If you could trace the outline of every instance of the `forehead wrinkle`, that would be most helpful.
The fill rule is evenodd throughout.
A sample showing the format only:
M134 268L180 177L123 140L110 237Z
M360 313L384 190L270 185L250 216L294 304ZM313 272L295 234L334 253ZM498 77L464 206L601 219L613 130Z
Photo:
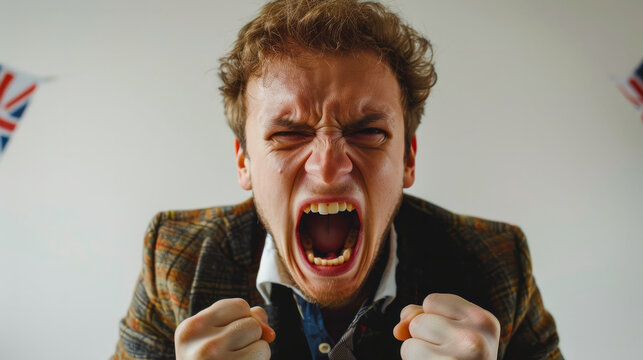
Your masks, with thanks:
M358 52L341 55L328 55L312 54L305 51L294 58L285 56L277 57L268 60L260 77L261 84L266 91L282 100L279 105L290 110L281 109L280 117L288 114L289 118L302 122L319 124L334 120L340 124L361 118L367 112L380 112L392 114L395 110L388 106L384 109L381 105L380 94L371 93L380 79L388 73L394 76L389 66L378 58L367 52ZM362 75L361 82L357 83L346 81L358 66L360 70L367 66L368 72ZM348 60L352 67L337 67L337 61ZM363 61L355 62L356 58Z
M282 118L289 119L299 119L307 107L305 99L299 93L294 93L284 80L286 76L277 71L263 72L261 77L255 77L250 80L246 95L247 103L255 106L248 106L248 116L256 114L263 128L267 128L273 125L277 120Z
M267 92L279 98L285 99L279 104L282 109L280 116L286 116L291 119L296 121L309 123L318 120L321 116L321 106L317 103L319 98L322 97L324 89L319 86L319 81L316 79L311 80L309 75L314 73L312 66L306 66L297 61L286 59L277 59L272 62L273 66L265 71L262 81Z
M370 113L387 114L382 117L388 119L398 111L402 111L402 105L399 88L396 89L395 104L399 106L391 106L389 99L388 94L380 92L374 92L376 88L382 90L381 86L377 85L380 76L384 76L389 71L388 67L378 67L370 74L365 78L363 82L358 84L341 82L335 83L329 85L330 89L326 95L323 107L324 112L329 114L339 122L354 121ZM384 63L379 62L377 63L386 66Z
M355 101L346 101L342 94L326 100L323 107L324 118L327 118L329 122L334 122L343 127L351 125L359 126L359 124L367 125L376 121L384 121L391 126L394 126L394 121L395 110L385 102L376 100L368 93L357 96L350 95L357 98Z

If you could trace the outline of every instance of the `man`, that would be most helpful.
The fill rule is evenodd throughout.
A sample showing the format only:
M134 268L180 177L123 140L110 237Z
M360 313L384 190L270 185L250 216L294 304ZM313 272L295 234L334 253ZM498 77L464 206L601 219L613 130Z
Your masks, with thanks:
M428 42L380 4L350 0L279 0L266 4L259 15L242 29L232 51L222 60L221 77L227 119L236 136L235 147L239 184L253 193L253 199L236 206L158 214L146 235L144 266L130 310L122 323L116 358L241 359L561 359L553 318L544 310L533 276L524 235L514 226L454 214L401 192L414 183L416 140L414 135L435 77Z

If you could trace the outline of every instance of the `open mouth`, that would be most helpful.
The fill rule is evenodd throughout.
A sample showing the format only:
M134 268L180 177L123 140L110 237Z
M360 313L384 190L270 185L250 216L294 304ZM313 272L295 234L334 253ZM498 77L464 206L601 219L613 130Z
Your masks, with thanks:
M313 203L305 208L300 220L298 229L300 242L306 258L310 264L329 267L341 265L349 261L354 254L355 248L359 235L361 225L357 212L352 204L345 202L332 202L328 203Z

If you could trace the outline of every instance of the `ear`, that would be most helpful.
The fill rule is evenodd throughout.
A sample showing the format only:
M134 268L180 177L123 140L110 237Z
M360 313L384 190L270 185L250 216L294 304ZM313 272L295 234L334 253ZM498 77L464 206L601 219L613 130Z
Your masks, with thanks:
M405 167L404 171L403 184L404 188L408 188L412 186L414 182L415 176L415 159L417 148L416 136L414 135L411 140L411 145L408 153L406 156Z
M237 171L238 181L241 187L245 190L252 190L252 185L250 176L249 163L249 159L245 155L244 151L241 147L239 142L236 137L234 141L236 163Z

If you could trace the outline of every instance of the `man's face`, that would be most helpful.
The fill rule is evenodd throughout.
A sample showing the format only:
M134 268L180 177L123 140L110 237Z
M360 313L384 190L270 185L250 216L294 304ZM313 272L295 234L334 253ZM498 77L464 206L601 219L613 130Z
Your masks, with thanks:
M259 216L274 239L283 263L300 289L323 306L342 306L352 299L360 290L374 264L402 195L402 189L411 185L414 180L415 143L405 159L403 111L399 85L391 69L370 52L357 52L341 56L325 55L304 52L293 59L281 58L272 59L261 76L249 79L246 92L247 121L246 126L246 155L237 143L237 165L240 184L246 189L252 189Z

